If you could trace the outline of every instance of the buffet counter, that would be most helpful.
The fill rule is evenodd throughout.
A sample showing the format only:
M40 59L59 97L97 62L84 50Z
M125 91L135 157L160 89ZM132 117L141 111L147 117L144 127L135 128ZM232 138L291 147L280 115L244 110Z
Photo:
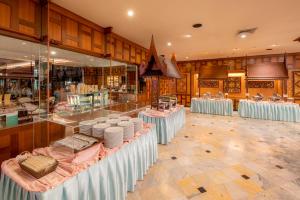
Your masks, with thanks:
M151 123L156 125L156 129L158 141L159 144L167 144L172 141L170 140L175 137L176 133L184 126L185 120L185 110L184 106L178 105L176 107L170 110L162 111L152 110L139 112L139 118L143 119L143 121L147 123Z
M245 100L240 100L238 112L241 117L244 117L258 119L271 120L278 121L299 122L300 122L300 109L299 105L294 103L279 102L259 101L247 100L243 99Z
M41 153L52 156L59 161L58 166L55 171L37 180L20 169L15 158L5 161L2 165L2 171L0 183L0 191L1 199L11 200L20 199L79 199L100 199L121 200L125 199L127 191L134 191L137 180L142 180L147 171L156 161L158 155L157 148L157 141L156 130L154 126L149 124L144 124L144 128L136 133L135 137L127 142L118 147L111 149L107 149L100 143L93 146L79 154L56 154L51 151L50 147L34 150L33 154Z
M233 103L231 99L218 99L198 98L192 98L191 105L191 112L207 114L221 115L228 116L232 116L233 110Z

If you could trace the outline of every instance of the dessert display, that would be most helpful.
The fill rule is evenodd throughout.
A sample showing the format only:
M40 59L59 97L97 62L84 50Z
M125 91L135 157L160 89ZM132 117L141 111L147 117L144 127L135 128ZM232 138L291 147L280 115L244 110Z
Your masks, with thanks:
M107 148L112 148L110 149L121 146L123 143L123 128L121 127L110 127L106 129L105 128L104 135L104 146Z
M123 137L124 141L127 141L133 138L134 136L134 126L133 122L127 121L122 121L118 123L118 127L119 126L123 128Z

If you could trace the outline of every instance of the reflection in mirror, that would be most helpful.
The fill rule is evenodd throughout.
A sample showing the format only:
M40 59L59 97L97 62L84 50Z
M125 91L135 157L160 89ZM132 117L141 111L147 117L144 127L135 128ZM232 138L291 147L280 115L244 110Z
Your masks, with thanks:
M20 124L33 121L35 117L42 113L46 113L46 110L40 107L40 97L41 93L39 81L39 75L41 52L43 48L40 44L30 42L2 36L0 36L0 89L1 121L1 127L11 127Z
M73 114L74 112L78 113L99 108L103 108L113 104L126 103L130 101L136 102L137 67L127 65L127 64L103 58L100 58L78 53L52 47L50 48L50 67L49 78L50 86L49 111L52 112L62 114Z

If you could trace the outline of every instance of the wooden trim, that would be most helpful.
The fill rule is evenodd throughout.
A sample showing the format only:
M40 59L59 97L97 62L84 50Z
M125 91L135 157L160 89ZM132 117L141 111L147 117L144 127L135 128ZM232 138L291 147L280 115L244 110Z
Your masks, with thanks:
M91 21L88 20L60 6L52 2L49 2L50 11L51 10L52 10L60 14L73 20L75 20L80 23L90 27L99 31L103 33L104 33L104 28Z
M12 30L4 29L0 27L0 35L4 35L5 36L14 38L28 41L38 43L42 42L41 41L40 37L36 36L32 36L16 31Z
M190 60L178 61L178 63L182 64L186 63L197 62L203 62L216 61L223 60L221 61L236 59L247 59L247 60L255 58L261 58L270 57L275 56L273 57L280 56L285 56L283 55L289 56L293 56L300 55L300 52L293 52L295 53L278 54L267 54L261 55L261 54L249 56L245 57L246 56L230 57L222 57L218 58L204 59L194 60Z
M55 44L51 41L49 42L51 43L50 46L51 46L62 49L67 50L74 52L80 53L93 56L101 58L108 58L105 54L101 54L97 53L87 50L83 50L83 49L70 46L68 46L60 44Z

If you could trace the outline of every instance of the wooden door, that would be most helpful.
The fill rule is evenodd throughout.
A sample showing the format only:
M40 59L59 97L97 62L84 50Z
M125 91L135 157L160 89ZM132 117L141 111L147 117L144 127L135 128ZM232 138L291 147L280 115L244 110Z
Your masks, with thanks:
M178 99L178 103L185 106L190 106L191 98L191 85L190 87L191 82L191 78L190 73L182 73L182 78L176 80L176 94Z

